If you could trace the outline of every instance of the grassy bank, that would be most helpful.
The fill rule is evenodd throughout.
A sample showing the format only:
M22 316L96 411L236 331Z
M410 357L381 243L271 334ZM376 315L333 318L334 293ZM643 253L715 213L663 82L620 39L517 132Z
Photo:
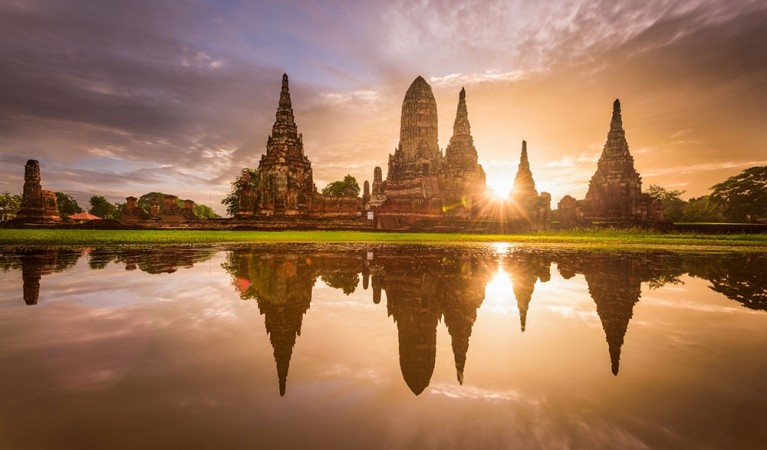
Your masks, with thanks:
M147 230L58 230L0 229L0 245L17 247L32 246L141 246L209 244L282 243L387 243L457 245L477 243L505 242L524 245L573 247L577 248L696 249L767 251L767 234L747 234L715 235L683 233L662 233L634 230L617 230L544 232L501 235L422 233L366 232L342 231L251 231Z

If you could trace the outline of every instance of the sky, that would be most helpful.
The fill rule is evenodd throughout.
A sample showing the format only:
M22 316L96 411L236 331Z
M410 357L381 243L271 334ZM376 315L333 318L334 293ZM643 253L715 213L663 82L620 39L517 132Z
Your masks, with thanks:
M445 148L450 138L460 89L465 86L472 134L490 185L510 187L518 165L522 139L527 140L531 167L538 189L552 193L552 208L566 193L583 199L606 138L614 98L620 98L627 139L645 190L652 184L685 191L683 198L708 194L710 187L748 167L767 164L767 2L744 0L645 1L571 0L544 2L518 0L408 1L82 0L3 0L0 4L0 191L21 193L25 160L36 159L41 163L43 188L72 194L84 207L93 194L122 202L126 196L161 190L225 211L220 202L243 167L257 167L275 118L282 73L289 74L294 113L319 188L348 174L371 182L375 165L384 168L398 142L401 105L407 87L420 74L432 85L438 105L440 147Z

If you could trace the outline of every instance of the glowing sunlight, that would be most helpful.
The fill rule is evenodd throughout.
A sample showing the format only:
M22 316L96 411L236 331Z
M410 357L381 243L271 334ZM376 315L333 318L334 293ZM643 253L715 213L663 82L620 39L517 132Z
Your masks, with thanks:
M512 187L512 179L488 179L487 182L488 187L493 196L498 199L507 199Z

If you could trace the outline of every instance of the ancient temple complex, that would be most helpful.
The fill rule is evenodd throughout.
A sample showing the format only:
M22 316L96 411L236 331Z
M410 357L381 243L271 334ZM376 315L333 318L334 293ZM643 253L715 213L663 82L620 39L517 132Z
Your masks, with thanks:
M374 213L376 227L384 229L429 228L451 226L456 229L474 229L478 227L499 226L493 230L524 230L545 228L550 218L550 194L537 193L527 157L526 143L524 143L520 166L515 187L514 201L508 204L494 204L488 194L485 171L478 161L478 155L471 132L465 89L460 90L452 137L444 153L439 148L437 137L438 121L436 103L431 87L420 75L412 83L406 93L403 102L399 145L389 157L387 179L380 184L380 168L375 169L373 192L368 201L364 202L366 209Z
M471 133L465 90L460 90L452 137L444 154L439 148L437 132L438 128L437 106L431 87L421 75L412 82L403 99L399 144L389 156L387 179L380 183L380 168L375 168L373 190L370 201L365 204L366 208L375 213L377 228L400 228L420 222L439 225L441 219L460 219L469 221L478 217L483 203L487 199L486 175L478 160L478 155Z
M614 103L610 128L595 174L591 178L585 200L578 202L566 195L558 204L559 221L567 225L580 222L600 221L646 223L659 222L663 221L662 203L648 194L642 192L642 182L639 174L634 167L634 160L630 152L623 127L620 102L617 98Z
M662 202L642 192L642 180L634 165L623 127L620 102L615 100L606 142L584 200L578 200L567 194L559 201L557 211L552 214L550 193L538 191L530 164L527 141L523 141L512 190L507 199L494 199L488 195L485 172L472 136L465 89L460 89L451 137L444 151L439 147L437 103L431 86L420 75L411 83L402 101L399 142L388 158L386 179L380 167L374 167L372 183L364 180L362 196L321 194L314 183L312 166L296 123L287 75L283 74L274 122L256 170L246 168L236 183L235 220L201 221L196 217L194 202L169 196L155 198L141 206L135 197L128 196L119 220L125 225L139 227L193 227L283 229L366 229L440 231L507 232L546 229L553 217L561 227L582 226L596 221L617 224L653 224L663 221ZM31 160L26 164L22 203L15 222L59 222L55 193L41 189L39 162Z
M42 189L41 180L41 175L39 162L35 160L28 160L25 166L24 182L20 209L13 222L22 223L49 222L60 222L61 219L59 215L56 196L54 192Z

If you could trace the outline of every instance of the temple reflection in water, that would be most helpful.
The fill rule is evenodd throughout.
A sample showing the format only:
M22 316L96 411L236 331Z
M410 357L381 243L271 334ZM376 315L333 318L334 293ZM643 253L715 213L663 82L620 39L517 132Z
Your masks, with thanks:
M392 318L397 328L400 367L405 384L418 396L431 382L437 356L437 328L443 319L450 337L457 381L463 385L472 333L476 326L478 310L482 307L488 285L498 273L512 281L507 301L516 301L520 331L536 326L526 319L533 304L536 284L549 282L553 265L565 281L581 274L586 283L604 332L613 375L618 375L622 349L636 305L640 301L643 288L651 289L680 282L680 277L685 274L710 281L712 289L752 310L767 310L767 283L762 272L766 258L757 254L689 255L663 253L607 254L567 251L516 250L499 254L486 248L416 247L382 246L362 249L332 248L319 250L309 245L266 248L238 248L227 252L223 268L232 276L233 284L243 300L255 300L272 346L280 394L285 395L290 364L305 316L310 308L313 291L318 280L346 294L354 293L361 285L374 304L381 304L385 293L386 314ZM129 271L137 269L149 274L164 274L208 260L221 250L215 249L166 248L155 250L131 249L117 250L91 249L87 251L33 250L3 253L0 257L0 270L21 270L23 285L23 301L29 305L38 304L43 277L72 268L85 253L90 269L99 270L110 264L122 264Z

